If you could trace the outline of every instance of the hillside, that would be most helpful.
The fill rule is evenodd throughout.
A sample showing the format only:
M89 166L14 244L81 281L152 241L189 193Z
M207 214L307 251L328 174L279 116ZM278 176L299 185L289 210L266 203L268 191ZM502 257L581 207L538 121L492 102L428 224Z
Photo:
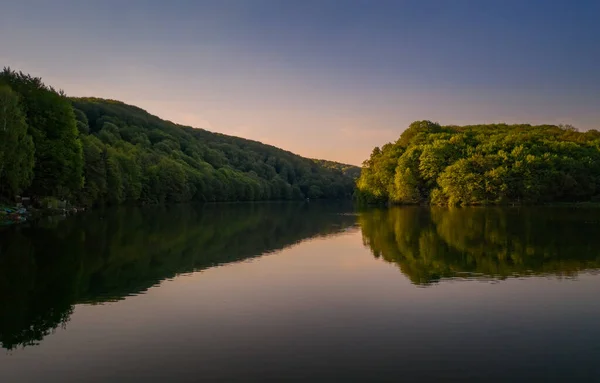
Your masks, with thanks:
M0 101L12 107L0 109L0 119L11 121L11 131L18 132L12 140L11 148L22 148L11 152L0 146L0 160L19 168L12 173L0 167L0 181L10 181L1 183L0 194L7 199L22 192L32 196L66 198L87 206L102 204L178 202L191 201L235 201L346 198L351 197L360 168L353 166L305 158L275 147L258 142L179 125L154 116L139 108L118 101L95 98L70 98L46 85L39 78L5 69L0 75Z
M455 205L567 202L600 201L600 132L594 130L579 132L571 127L544 125L537 126L496 124L467 126L443 126L427 121L418 121L411 124L395 143L389 143L380 148L375 148L369 159L364 162L362 172L357 184L357 198L365 202L376 203Z

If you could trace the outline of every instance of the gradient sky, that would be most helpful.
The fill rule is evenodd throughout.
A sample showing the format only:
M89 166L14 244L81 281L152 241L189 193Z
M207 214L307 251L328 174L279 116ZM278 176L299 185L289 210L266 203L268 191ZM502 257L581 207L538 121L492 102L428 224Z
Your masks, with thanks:
M600 1L476 0L405 1L295 0L108 0L98 1L62 0L3 1L0 17L0 64L35 75L72 96L94 96L121 100L178 123L263 141L303 155L359 164L370 154L372 148L394 140L414 120L428 119L445 124L489 123L494 122L571 123L581 130L600 127Z

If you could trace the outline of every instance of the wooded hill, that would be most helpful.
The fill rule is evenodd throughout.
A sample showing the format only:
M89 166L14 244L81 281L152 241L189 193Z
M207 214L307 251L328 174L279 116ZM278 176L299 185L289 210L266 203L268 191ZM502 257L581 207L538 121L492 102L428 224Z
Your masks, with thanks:
M358 167L327 161L313 160L258 142L179 125L156 117L139 108L118 101L93 98L70 98L43 83L41 79L5 68L0 74L0 196L8 200L21 193L36 197L55 197L88 206L103 204L178 202L191 201L236 201L346 198L351 196L354 188L354 179L360 171Z
M463 205L521 203L533 204L555 202L600 201L600 132L594 130L579 132L569 126L542 125L538 126L497 124L465 126L444 126L428 121L418 121L411 124L395 143L389 143L380 148L375 148L369 159L364 162L356 193L358 199L370 203L426 204L443 205Z

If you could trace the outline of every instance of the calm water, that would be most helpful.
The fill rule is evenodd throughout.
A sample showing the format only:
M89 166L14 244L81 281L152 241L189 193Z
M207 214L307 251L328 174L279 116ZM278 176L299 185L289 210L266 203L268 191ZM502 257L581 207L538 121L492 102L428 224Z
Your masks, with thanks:
M600 274L600 210L559 208L483 209L438 209L408 208L356 211L342 204L289 204L224 205L134 209L130 208L91 212L65 219L46 221L36 227L0 228L0 378L1 382L70 381L372 381L600 381Z

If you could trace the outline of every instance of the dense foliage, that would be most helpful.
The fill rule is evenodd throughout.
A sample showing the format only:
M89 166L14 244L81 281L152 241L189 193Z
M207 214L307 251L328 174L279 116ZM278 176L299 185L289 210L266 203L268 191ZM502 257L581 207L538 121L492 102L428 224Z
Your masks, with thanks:
M355 217L338 213L347 209L335 202L319 203L272 203L240 204L187 204L167 208L159 206L137 207L125 206L108 210L98 209L59 220L55 217L41 222L36 226L22 226L0 229L0 348L10 349L15 347L36 344L57 327L67 323L76 303L94 303L118 300L132 294L139 294L163 280L177 275L254 257L292 245L306 238L335 234L354 224Z
M427 285L445 278L465 278L500 279L533 275L573 276L582 271L597 270L600 266L600 239L597 234L598 213L597 209L545 208L526 207L516 208L448 208L392 207L361 212L358 219L360 224L364 243L370 248L374 256L396 265L414 284Z
M29 186L33 177L34 155L34 149L32 139L27 133L27 126L24 115L19 104L19 100L18 95L7 86L0 85L0 195L14 196L22 189Z
M73 198L83 185L82 171L83 167L82 149L77 130L72 106L67 98L62 94L43 84L39 78L5 69L0 74L0 85L8 86L20 96L20 105L25 116L27 127L27 133L33 140L35 151L32 183L27 189L30 194L42 196L55 196L59 198ZM18 114L11 118L16 119Z
M351 196L359 168L332 162L308 159L262 143L177 125L151 115L139 108L116 101L91 98L69 98L44 84L39 78L5 69L0 76L0 134L7 137L0 148L0 197L10 198L21 192L36 197L51 196L89 206L103 204L181 202L186 201L234 201L345 198Z
M453 205L563 202L600 200L600 131L577 132L571 127L544 125L540 126L499 124L470 126L443 126L427 121L413 122L396 142L374 149L369 159L364 162L362 172L357 184L357 196L360 200L371 203L383 203Z

